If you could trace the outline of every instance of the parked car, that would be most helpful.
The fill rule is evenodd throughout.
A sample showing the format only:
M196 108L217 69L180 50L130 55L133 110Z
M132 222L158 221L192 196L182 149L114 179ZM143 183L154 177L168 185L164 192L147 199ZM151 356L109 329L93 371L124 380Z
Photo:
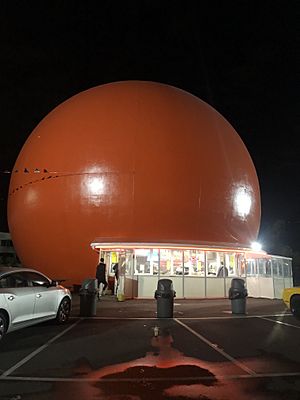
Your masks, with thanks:
M293 315L299 318L300 318L300 287L294 287L290 288L287 288L283 290L283 294L282 296L283 300L286 305L291 311Z
M69 317L71 309L71 296L70 291L49 278L43 274L33 269L8 267L0 267L0 341L6 333L48 320L54 319L59 323L65 323Z

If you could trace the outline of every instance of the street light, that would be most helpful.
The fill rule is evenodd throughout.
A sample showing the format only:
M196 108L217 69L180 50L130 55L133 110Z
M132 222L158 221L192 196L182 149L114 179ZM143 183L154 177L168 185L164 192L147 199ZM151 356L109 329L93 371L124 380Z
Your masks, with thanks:
M252 242L251 247L253 250L257 251L261 251L262 249L262 245L258 242Z

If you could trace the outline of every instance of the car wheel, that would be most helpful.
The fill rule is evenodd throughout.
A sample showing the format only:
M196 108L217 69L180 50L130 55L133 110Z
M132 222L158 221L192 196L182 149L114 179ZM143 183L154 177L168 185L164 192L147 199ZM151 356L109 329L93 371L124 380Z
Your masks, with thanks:
M3 312L0 312L0 341L3 338L7 330L8 323L7 318Z
M290 308L292 313L295 317L300 318L300 296L293 296L291 299L290 304Z
M69 318L71 310L71 303L69 298L64 298L61 302L58 309L56 320L59 324L62 324L67 322Z

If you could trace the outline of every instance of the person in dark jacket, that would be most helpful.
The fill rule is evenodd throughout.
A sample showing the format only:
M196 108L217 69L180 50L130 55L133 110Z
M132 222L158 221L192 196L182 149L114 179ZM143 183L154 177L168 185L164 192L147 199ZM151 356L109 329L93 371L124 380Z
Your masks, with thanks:
M98 298L100 295L100 285L102 282L103 286L101 295L103 295L108 284L106 280L106 265L103 258L102 259L101 257L100 262L97 266L96 273L96 278L98 281Z
M114 290L114 294L117 295L118 288L119 284L119 267L118 263L115 263L112 269L113 269L113 270L115 274Z

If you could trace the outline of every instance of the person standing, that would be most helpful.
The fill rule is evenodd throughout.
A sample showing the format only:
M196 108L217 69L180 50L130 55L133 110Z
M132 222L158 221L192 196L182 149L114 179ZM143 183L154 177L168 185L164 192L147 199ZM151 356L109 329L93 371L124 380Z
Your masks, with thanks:
M103 295L108 284L106 280L106 265L104 262L104 258L102 258L101 257L100 262L97 266L96 273L96 278L98 281L98 299L100 295L100 284L103 284L102 292L101 295Z
M119 267L118 263L115 263L112 269L113 269L113 270L115 274L114 290L114 294L117 295L118 288L119 282Z

